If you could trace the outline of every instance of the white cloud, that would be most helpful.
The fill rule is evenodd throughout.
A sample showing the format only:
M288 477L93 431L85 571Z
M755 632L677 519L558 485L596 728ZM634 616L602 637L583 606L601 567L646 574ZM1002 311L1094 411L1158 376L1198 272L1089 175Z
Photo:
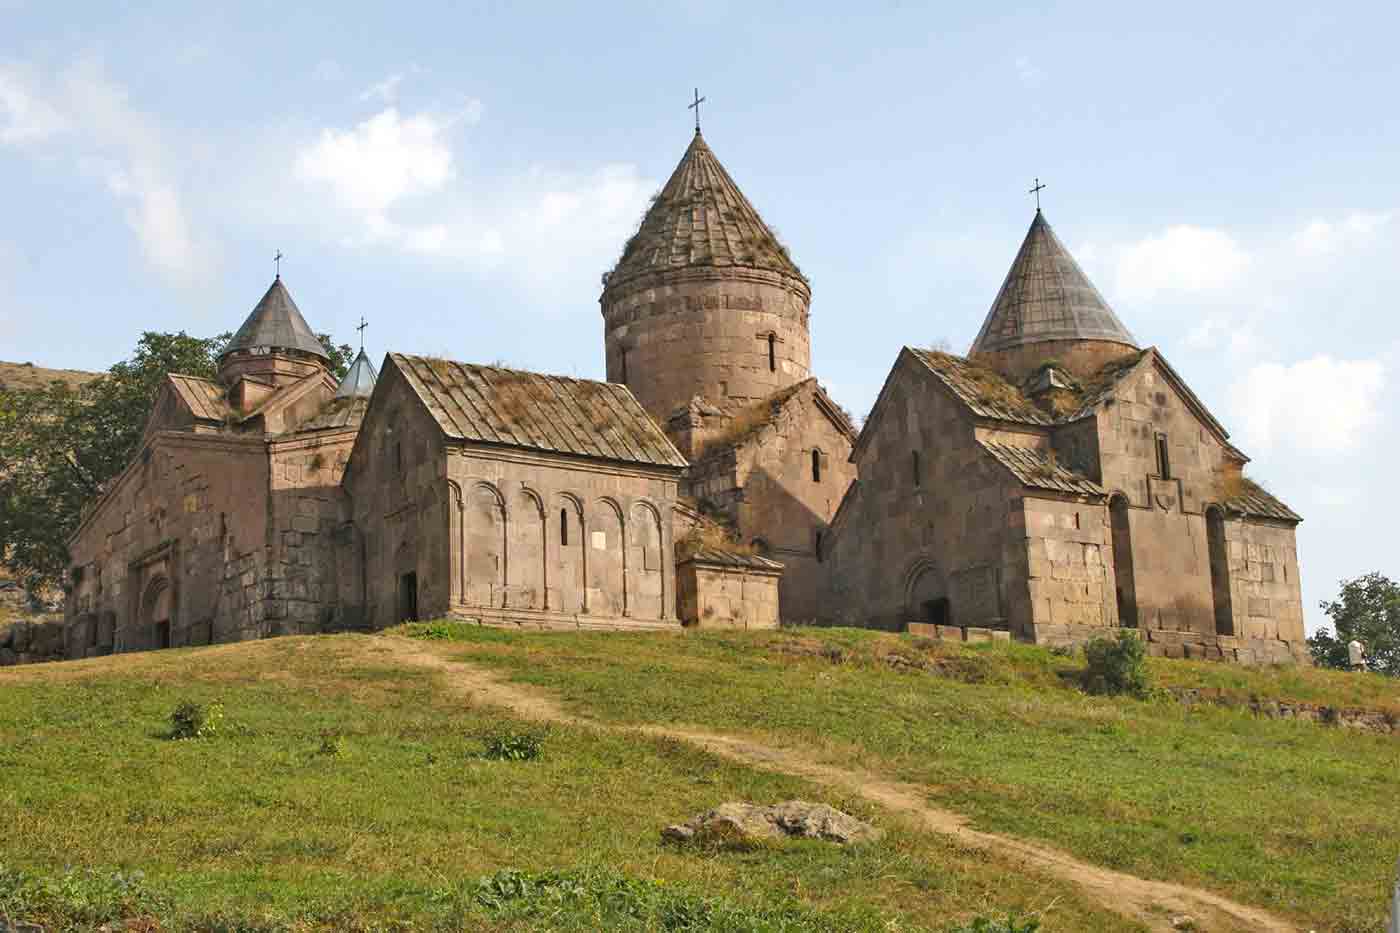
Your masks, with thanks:
M1305 257L1328 256L1354 248L1362 248L1373 243L1394 217L1394 212L1354 212L1339 220L1313 219L1290 239L1294 249Z
M1339 360L1324 354L1290 364L1270 363L1256 365L1230 387L1230 406L1249 447L1266 453L1279 448L1325 456L1342 455L1365 445L1382 414L1379 404L1387 370L1380 360Z
M18 66L0 64L0 145L23 145L43 141L65 129L65 118L36 91L32 77Z
M1197 294L1226 291L1241 284L1250 265L1250 255L1232 236L1222 231L1188 225L1175 225L1158 235L1150 236L1117 251L1114 272L1115 292L1130 300L1149 300L1166 292Z
M383 220L386 211L404 198L439 190L453 178L453 154L444 136L452 122L424 113L404 118L391 106L350 130L325 129L297 160L297 172L305 180L327 184L344 206L367 215L371 222Z
M406 76L402 73L396 73L373 85L360 94L361 102L376 100L386 103L393 103L397 98L398 88Z
M166 155L170 148L162 132L151 119L130 104L126 90L107 76L99 63L86 59L60 73L47 93L40 93L18 68L0 69L0 105L9 117L0 133L0 141L30 146L60 140L77 150L76 161L80 168L104 165L100 173L110 193L127 204L126 217L148 261L173 283L189 286L206 280L212 263L208 250L196 241Z
M1035 88L1044 84L1045 72L1025 56L1016 57L1014 64L1017 75L1024 86Z

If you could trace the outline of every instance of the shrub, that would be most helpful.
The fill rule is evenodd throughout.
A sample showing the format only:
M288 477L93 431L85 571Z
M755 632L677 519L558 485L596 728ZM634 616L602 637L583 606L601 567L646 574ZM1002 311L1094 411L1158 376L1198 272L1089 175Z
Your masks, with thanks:
M343 756L345 747L344 738L340 733L334 730L322 730L320 734L321 738L318 754L329 757L338 758Z
M518 730L502 727L483 736L484 749L483 756L490 760L517 761L534 760L540 756L548 730Z
M1149 677L1146 665L1146 648L1143 640L1130 630L1120 630L1116 639L1094 638L1084 648L1087 665L1084 674L1084 687L1090 693L1104 695L1119 695L1126 694L1142 698L1147 696L1149 691Z
M224 718L223 706L219 703L212 703L207 706L187 701L180 704L170 716L171 728L169 738L177 740L208 738L217 734Z
M946 933L1036 933L1040 928L1040 921L1033 919L1021 920L1009 914L1004 919L998 920L982 917L978 917L967 923L950 928Z
M0 865L0 921L27 918L52 929L85 929L151 914L164 909L166 902L146 887L141 871L128 873L118 872L107 873L90 870L69 870L60 875L34 875L22 870ZM27 929L23 924L14 924L15 929Z

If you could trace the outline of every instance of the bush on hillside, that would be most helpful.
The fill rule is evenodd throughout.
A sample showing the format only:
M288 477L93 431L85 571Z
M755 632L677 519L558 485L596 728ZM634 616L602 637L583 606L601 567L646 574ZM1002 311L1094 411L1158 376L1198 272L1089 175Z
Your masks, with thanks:
M517 730L503 727L489 733L483 737L484 747L483 756L490 760L515 761L534 760L540 756L547 734L547 730Z
M187 701L178 706L170 716L171 729L169 737L175 740L206 738L216 735L223 721L223 708L221 703L212 703L207 706Z
M1086 668L1084 674L1084 687L1088 692L1099 695L1129 695L1141 698L1146 697L1149 691L1149 676L1146 665L1146 645L1134 631L1124 629L1119 631L1116 639L1098 637L1085 644Z
M1040 921L1033 919L1022 920L1014 916L1009 915L1000 920L978 917L967 923L950 928L946 933L1037 933L1040 929Z

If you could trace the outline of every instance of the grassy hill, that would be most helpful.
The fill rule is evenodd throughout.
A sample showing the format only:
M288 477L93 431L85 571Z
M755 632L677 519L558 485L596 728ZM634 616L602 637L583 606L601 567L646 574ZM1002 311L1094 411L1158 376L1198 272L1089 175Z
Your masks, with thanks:
M1350 933L1381 931L1400 830L1395 796L1400 737L1263 717L1223 705L1087 697L1074 685L1078 660L1019 645L951 645L848 629L669 635L525 634L438 623L378 636L322 636L150 653L0 671L0 912L82 930L125 918L158 930L448 929L949 930L1010 913L1037 918L1047 931L1311 929ZM832 803L887 830L881 842L847 848L816 842L694 850L662 842L657 830L727 800L770 802L796 797ZM1154 662L1157 682L1232 699L1291 700L1400 713L1400 688L1379 678L1317 671L1244 671L1219 665ZM1262 909L1283 920L1271 926L1179 915L1172 889ZM170 740L170 714L183 701L222 705L224 720L211 738ZM492 760L488 747L525 748L521 736L543 737L537 760ZM1166 880L1161 903L1134 903L1136 879ZM966 815L967 824L915 818L925 805Z
M30 389L42 387L56 381L65 383L74 388L102 374L78 370L56 369L40 367L28 362L20 363L0 361L0 389Z

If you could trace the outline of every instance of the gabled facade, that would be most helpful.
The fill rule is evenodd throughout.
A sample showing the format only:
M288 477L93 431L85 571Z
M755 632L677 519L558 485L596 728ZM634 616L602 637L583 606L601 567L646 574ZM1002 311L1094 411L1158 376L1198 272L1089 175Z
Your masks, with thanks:
M365 620L376 628L408 618L451 616L543 627L678 627L672 514L685 461L624 386L391 353L375 389L347 471L345 487L353 507L353 532L365 553Z
M1076 643L1118 626L1141 629L1154 653L1256 662L1307 661L1295 533L1300 516L1242 475L1246 460L1221 425L1156 349L1140 350L1038 214L968 358L906 347L900 354L852 451L858 478L835 517L827 557L832 621L899 628L912 624L940 632L994 631L1042 645Z

